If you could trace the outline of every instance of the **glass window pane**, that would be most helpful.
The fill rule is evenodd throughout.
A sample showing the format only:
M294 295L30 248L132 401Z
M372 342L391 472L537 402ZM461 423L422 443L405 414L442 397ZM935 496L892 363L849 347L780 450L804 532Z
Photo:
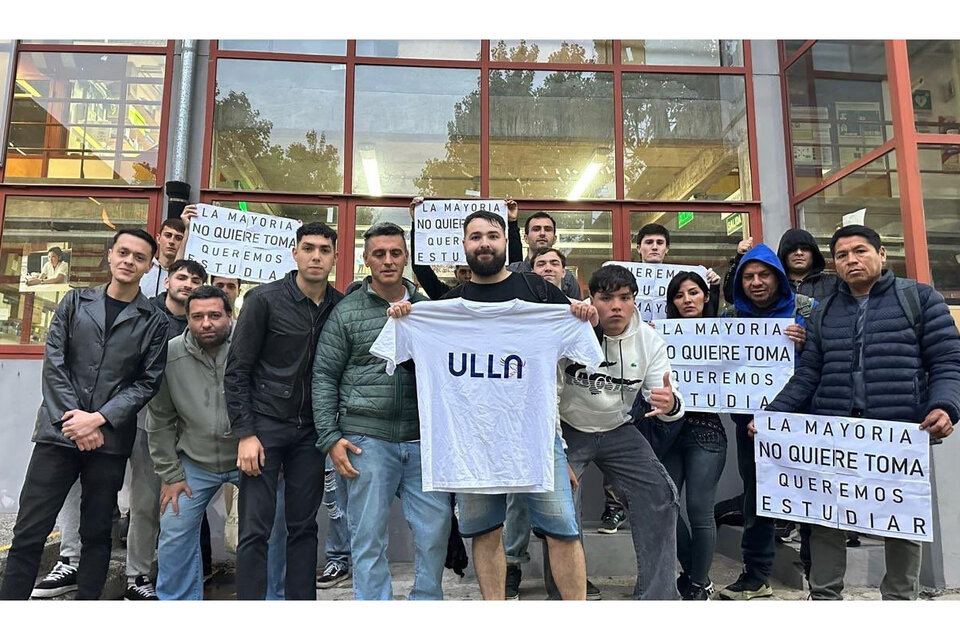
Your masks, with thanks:
M621 61L626 64L701 66L743 66L742 44L740 40L621 40Z
M783 40L784 46L785 59L789 58L797 52L807 41L805 40Z
M9 182L42 182L99 184L156 184L160 134L165 56L148 55L69 53L25 53L19 55L8 141L5 180Z
M56 306L69 289L99 285L109 280L106 252L109 242L119 228L146 228L150 201L143 199L8 196L5 200L2 230L0 234L0 344L43 344ZM63 266L53 264L49 251L55 248L60 250ZM51 283L39 283L40 276L61 281Z
M491 40L491 61L514 62L584 63L612 64L614 59L611 40Z
M119 40L106 39L102 40L92 39L65 39L63 40L22 40L22 44L55 45L100 45L123 46L166 46L168 41L164 39L148 40L123 39Z
M536 198L577 200L588 198L615 198L614 178L613 75L609 73L554 71L499 70L490 72L490 197Z
M934 285L952 305L960 305L960 145L920 146L920 168L929 257Z
M586 291L591 275L606 262L613 259L613 249L612 212L608 210L584 211L547 210L549 214L555 219L557 227L557 240L555 246L566 255L566 269L577 277L582 290ZM521 211L519 217L519 225L522 230L533 211ZM526 257L527 250L525 245L524 252Z
M960 41L907 40L914 113L917 131L923 133L945 133L960 134L960 98L957 93L960 88Z
M232 50L300 54L333 55L346 55L346 40L305 40L283 39L281 40L218 40L218 48L222 50Z
M480 42L476 40L357 40L357 56L393 58L474 60L479 60L480 48Z
M7 129L6 123L6 119L8 111L7 107L9 95L7 78L10 70L12 51L13 53L13 40L0 40L0 149L5 147L4 141ZM3 154L0 154L0 167L4 163Z
M746 113L745 82L742 76L679 74L648 74L624 73L622 82L623 92L624 177L626 198L648 200L748 200L752 197Z
M887 265L899 276L906 276L903 233L897 172L893 153L889 153L847 176L797 205L799 227L811 231L828 262L828 269L833 269L829 248L829 238L842 224L842 215L866 208L864 224L876 230L880 235L887 252Z
M892 129L889 90L885 67L885 49L882 41L819 41L786 71L789 102L789 116L796 192L801 192L815 185L839 169L849 165L892 138Z
M211 186L238 190L343 193L343 159L345 84L345 64L220 59L217 64L216 93L214 111L214 139L210 182Z
M712 269L722 277L729 267L729 259L736 254L737 243L750 236L748 212L731 211L724 213L688 211L684 212L630 212L632 261L642 261L636 243L638 231L646 224L657 223L667 228L670 233L670 245L665 263L669 264L700 265Z
M404 228L408 251L410 239L411 223L409 207L393 207L357 206L356 211L354 246L354 269L353 280L361 280L370 275L370 269L364 264L363 251L364 244L363 235L371 226L383 222L390 222ZM439 278L453 281L453 268L434 267ZM412 257L410 257L403 273L404 277L410 280L416 281L412 269Z
M377 196L385 194L463 197L479 196L480 148L479 70L368 66L356 67L354 128L353 193Z

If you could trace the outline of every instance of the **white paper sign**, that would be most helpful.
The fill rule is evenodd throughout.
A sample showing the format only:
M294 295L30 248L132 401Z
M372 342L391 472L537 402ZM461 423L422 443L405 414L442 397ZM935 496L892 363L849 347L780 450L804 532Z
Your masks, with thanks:
M842 226L859 225L863 225L864 223L866 208L862 208L858 210L847 214L842 215Z
M643 320L648 321L666 317L665 301L666 291L670 281L678 273L682 271L691 271L696 273L706 280L706 268L698 266L665 264L609 261L603 265L617 265L625 267L634 274L638 287L638 292L635 299L637 307Z
M763 408L776 396L794 373L795 348L783 330L796 321L790 318L761 319L745 318L706 318L702 319L655 320L654 326L665 342L675 384L682 392L687 409L708 412L753 412Z
M466 264L466 257L463 251L463 221L469 214L482 209L501 216L507 225L507 206L504 200L425 200L414 209L414 237L416 252L414 259L416 265L457 265Z
M296 232L302 224L292 219L202 204L197 204L198 215L191 220L190 231L185 250L185 258L200 262L209 274L240 279L259 283L275 281L297 267L290 251L296 246Z
M868 419L765 412L758 412L755 417L756 435L754 439L757 479L757 515L816 524L829 527L919 541L932 541L932 509L929 473L929 436L915 424Z

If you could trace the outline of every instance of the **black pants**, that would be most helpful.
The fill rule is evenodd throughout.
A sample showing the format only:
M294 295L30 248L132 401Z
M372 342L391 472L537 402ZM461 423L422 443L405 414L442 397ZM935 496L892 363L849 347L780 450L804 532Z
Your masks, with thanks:
M747 426L753 415L734 414L732 417L736 425L736 434L738 469L744 488L744 503L743 508L744 528L741 540L741 548L745 574L768 583L771 575L776 554L775 519L756 515L756 487L757 483L753 439L748 436Z
M55 525L57 516L71 487L79 476L81 485L80 524L81 553L77 579L78 588L76 600L94 600L100 598L105 583L111 552L112 517L125 472L127 456L87 452L64 446L38 443L33 450L20 498L20 506L0 592L0 600L29 599L35 583L46 539Z
M276 512L278 476L282 468L284 474L287 533L285 600L316 600L316 572L318 552L318 526L316 520L323 493L325 455L315 447L316 433L312 423L299 429L289 425L277 430L272 424L260 438L265 450L265 462L259 476L249 476L241 472L239 488L239 522L237 560L237 598L241 600L263 600L266 596L268 544Z

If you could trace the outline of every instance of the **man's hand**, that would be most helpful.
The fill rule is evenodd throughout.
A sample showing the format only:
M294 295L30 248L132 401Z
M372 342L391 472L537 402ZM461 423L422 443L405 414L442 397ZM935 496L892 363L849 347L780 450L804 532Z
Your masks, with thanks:
M259 476L261 473L261 468L265 462L265 451L257 436L253 435L240 438L238 449L237 468L249 476Z
M579 482L576 475L571 467L568 462L567 468L569 480L571 485L571 491L575 492L579 486Z
M706 283L710 286L716 285L721 282L721 278L712 268L708 268L706 272Z
M651 391L649 403L654 409L644 415L647 418L671 413L675 408L676 402L676 398L673 392L670 377L670 372L666 371L663 378L664 387L660 388L655 388Z
M409 315L412 310L412 303L406 300L394 304L389 307L387 311L388 317L398 319Z
M583 301L572 302L570 308L572 314L582 321L589 321L594 328L599 324L599 315L597 309L590 303Z
M954 427L947 413L941 409L933 409L926 417L920 425L920 429L927 431L931 437L944 438L950 435L953 431Z
M424 201L424 197L418 196L412 199L409 206L410 215L412 221L414 218L415 208Z
M805 343L807 337L807 333L805 328L797 324L793 324L788 326L784 329L784 333L790 340L794 342L798 351L802 349Z
M77 438L74 441L80 451L91 451L103 446L104 442L101 430L99 428L89 435Z
M185 239L189 233L192 218L196 218L198 214L197 205L196 203L186 205L180 217L185 226Z
M752 235L746 239L739 242L737 248L737 253L741 255L746 254L749 250L753 248L753 240Z
M755 424L752 418L747 425L747 431L748 437L753 438L756 433L756 429Z
M99 430L106 422L105 418L98 412L91 413L77 409L65 412L62 417L63 422L61 431L63 435L75 441L79 438L86 437Z
M508 215L508 222L513 222L518 220L518 216L519 212L518 205L515 200L510 199L505 201L506 203Z
M338 473L345 477L352 478L358 477L359 473L351 464L346 450L348 450L356 455L360 455L362 450L345 438L341 438L329 449L328 453Z
M171 484L162 483L160 502L160 515L162 516L168 504L172 504L173 511L174 515L179 515L178 498L181 493L185 493L188 497L192 498L192 492L186 481L182 480Z

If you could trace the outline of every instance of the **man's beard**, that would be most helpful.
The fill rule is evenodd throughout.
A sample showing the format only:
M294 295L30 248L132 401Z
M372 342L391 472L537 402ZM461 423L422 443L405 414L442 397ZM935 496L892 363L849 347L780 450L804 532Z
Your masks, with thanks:
M478 275L482 277L491 276L500 272L505 265L506 257L505 251L498 253L492 249L489 253L493 253L493 259L488 262L482 262L478 259L479 255L484 255L488 252L467 253L467 262L471 269L474 275Z
M183 293L179 290L175 292L172 289L167 292L169 298L176 303L181 305L185 304L187 299L192 291L193 290Z
M216 332L215 336L211 338L202 338L195 334L193 336L199 346L203 349L209 349L218 347L225 343L229 335L229 328L221 332Z

